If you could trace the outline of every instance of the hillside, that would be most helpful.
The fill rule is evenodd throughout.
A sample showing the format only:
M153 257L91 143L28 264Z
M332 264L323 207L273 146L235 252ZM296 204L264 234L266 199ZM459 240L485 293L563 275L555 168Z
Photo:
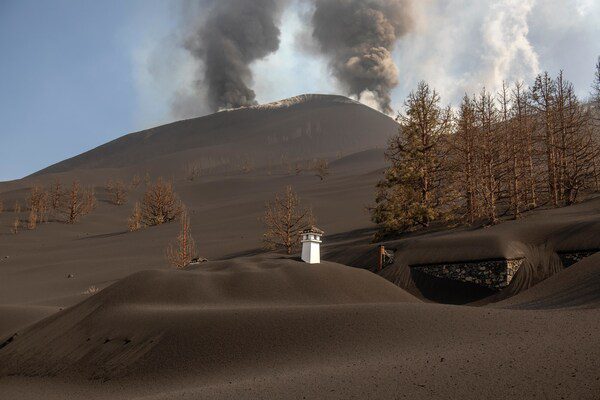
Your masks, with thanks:
M342 96L326 95L305 95L265 105L224 111L198 118L185 120L126 135L82 154L63 161L37 172L34 176L78 170L105 169L120 169L166 175L179 174L187 163L198 162L204 169L233 171L243 167L280 169L285 168L287 163L318 158L330 159L368 149L385 147L387 138L396 132L397 125L392 119L370 108Z

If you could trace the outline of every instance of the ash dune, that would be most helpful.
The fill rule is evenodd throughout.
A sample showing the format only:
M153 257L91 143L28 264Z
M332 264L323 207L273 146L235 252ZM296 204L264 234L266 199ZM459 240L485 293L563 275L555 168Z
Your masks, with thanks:
M549 398L595 399L600 390L597 254L567 267L562 255L600 249L600 197L563 209L539 210L493 227L419 232L382 243L395 251L394 263L377 275L365 270L377 265L377 244L372 243L374 228L365 209L373 201L374 187L385 165L382 147L398 127L391 118L341 96L307 95L264 106L232 110L130 134L18 181L0 183L0 194L6 205L23 202L31 185L75 178L97 187L98 208L75 226L53 221L17 235L8 234L11 212L0 213L0 350L0 391L8 398L88 399L263 398L419 398ZM213 261L182 271L167 270L164 247L177 233L177 224L168 224L130 233L124 224L134 202L143 195L143 188L133 189L125 206L111 205L102 186L108 178L130 179L133 174L172 177L176 191L187 206L200 254ZM322 250L325 263L309 266L293 258L264 253L261 244L263 204L288 184L293 186L304 204L311 205L326 238ZM508 287L497 293L473 293L473 288L432 281L422 282L411 275L410 265L518 257L526 260ZM329 161L330 176L322 181L306 169L297 174L286 170L293 163L322 157ZM185 163L201 160L204 172L191 182L184 174ZM434 302L467 303L471 306L440 305ZM249 170L239 168L244 162L252 164Z

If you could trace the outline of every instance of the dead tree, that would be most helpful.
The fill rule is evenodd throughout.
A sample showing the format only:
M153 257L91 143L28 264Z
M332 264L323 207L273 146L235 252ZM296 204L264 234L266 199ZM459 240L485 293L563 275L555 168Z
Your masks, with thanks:
M561 73L557 80L557 105L556 109L557 133L556 151L559 161L559 177L560 197L563 204L570 205L577 201L579 193L584 189L594 189L596 178L594 166L599 154L599 148L593 133L593 127L590 109L583 106L576 97L572 85L564 80Z
M189 181L193 181L199 177L201 176L202 170L201 164L200 161L194 161L187 163L184 168L185 173L186 177Z
M166 257L172 267L182 269L189 265L192 260L196 257L196 249L194 240L191 234L190 224L190 220L187 212L183 211L180 218L181 224L179 233L174 243L169 244L166 250Z
M128 228L130 232L136 231L142 228L142 223L143 219L142 210L139 202L136 202L131 216L128 219Z
M153 184L149 184L141 203L142 223L147 226L154 226L173 221L181 215L182 209L181 203L174 191L173 186L171 182L165 182L160 178Z
M310 209L301 207L298 197L290 186L287 186L283 195L276 195L274 201L266 203L266 209L263 220L266 226L266 231L263 235L263 241L266 248L273 250L280 248L285 249L287 254L291 254L294 249L300 244L300 232L314 224L314 219Z
M538 118L541 122L541 131L543 132L546 157L546 165L547 181L549 196L551 201L554 206L558 206L559 198L557 174L555 126L554 115L556 95L556 84L546 71L545 73L537 76L534 85L531 90L531 97L533 105L538 115Z
M316 176L322 181L329 176L329 171L328 162L324 159L319 159L314 162L313 168L312 168Z
M140 185L141 181L139 174L134 174L131 181L130 186L133 189L137 188Z
M478 168L481 174L481 184L479 188L479 193L488 223L493 224L498 223L498 203L501 196L501 192L503 184L505 163L505 153L501 147L498 132L498 112L491 94L483 89L476 101L476 117L479 133L479 137L477 149L479 164Z
M508 195L509 205L509 209L514 219L519 218L523 208L523 204L526 200L525 197L526 185L524 184L525 176L523 159L526 157L524 149L524 144L523 120L524 116L522 110L518 110L513 98L507 85L503 83L501 91L498 94L498 100L500 115L500 138L504 146L504 153L502 156L504 162L504 171L505 177L504 181L505 190Z
M35 227L37 222L47 222L48 218L49 200L49 194L39 186L36 185L31 188L29 196L27 200L30 212L30 216L29 221L36 221L29 224L31 225L30 229L35 229ZM35 217L34 219L31 214Z
M532 109L529 96L525 90L523 82L517 82L513 87L511 94L512 110L512 118L513 128L517 145L516 151L521 153L522 172L523 200L527 205L527 209L532 209L537 207L537 172L535 166L535 148L537 140L534 131Z
M77 180L74 180L71 185L70 189L66 193L63 207L63 211L66 216L66 222L72 224L78 221L81 217L90 213L95 208L96 204L95 196L92 188L84 189Z
M55 178L48 191L49 201L49 205L53 212L59 211L61 206L62 200L64 195L61 183L59 179Z
M126 187L123 181L117 179L114 183L112 180L109 180L106 185L106 189L109 194L111 198L111 202L116 205L122 205L126 203L127 199L127 192Z
M17 217L16 216L11 225L11 230L12 234L18 234L21 224L21 222L19 218Z
M455 169L457 176L455 180L457 187L458 196L464 200L466 209L466 218L468 222L472 224L479 215L479 210L477 193L478 181L478 171L476 171L477 159L476 147L478 132L476 121L474 101L465 95L461 104L455 126L454 140L449 141L454 155Z
M33 230L36 229L37 225L37 221L38 217L37 212L33 209L31 209L29 214L28 217L27 223L27 227L29 230Z

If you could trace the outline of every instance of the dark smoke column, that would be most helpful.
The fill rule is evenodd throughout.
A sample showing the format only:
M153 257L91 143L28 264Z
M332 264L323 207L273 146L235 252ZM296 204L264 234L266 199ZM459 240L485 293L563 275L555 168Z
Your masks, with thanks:
M278 49L280 41L278 24L283 1L279 0L212 0L200 2L202 16L195 24L185 43L185 47L197 59L203 61L204 75L197 84L205 84L210 107L215 111L225 108L232 108L256 104L255 93L249 86L252 81L251 63L268 55Z
M330 58L330 65L335 76L348 90L350 94L360 98L368 94L373 95L381 110L387 113L391 112L390 103L390 91L398 82L398 70L393 61L391 51L398 38L408 31L411 25L410 8L408 1L398 0L314 0L315 10L312 18L313 34L323 53Z

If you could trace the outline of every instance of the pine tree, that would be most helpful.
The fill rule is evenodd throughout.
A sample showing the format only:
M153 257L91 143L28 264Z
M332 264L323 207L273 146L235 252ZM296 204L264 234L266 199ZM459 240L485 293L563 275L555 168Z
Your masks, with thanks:
M420 82L416 90L410 93L405 103L406 115L400 114L398 118L400 125L398 134L389 141L386 157L391 164L385 173L384 179L378 183L378 192L375 206L372 210L372 220L381 226L383 231L400 231L419 226L427 226L433 221L444 216L448 192L442 181L443 175L447 168L443 161L447 147L442 144L451 131L451 109L440 107L440 96L424 82Z

